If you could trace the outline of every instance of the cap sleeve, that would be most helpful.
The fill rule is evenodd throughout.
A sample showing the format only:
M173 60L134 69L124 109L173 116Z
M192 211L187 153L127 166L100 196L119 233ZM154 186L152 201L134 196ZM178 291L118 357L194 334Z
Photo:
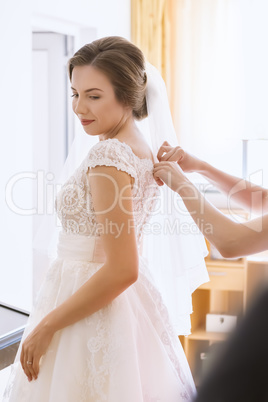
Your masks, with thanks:
M127 144L123 143L116 139L109 139L107 140L101 141L94 145L90 150L87 157L86 162L88 168L93 168L97 166L110 166L115 167L119 170L123 171L129 174L136 181L137 177L137 173L135 161L134 156L130 148Z

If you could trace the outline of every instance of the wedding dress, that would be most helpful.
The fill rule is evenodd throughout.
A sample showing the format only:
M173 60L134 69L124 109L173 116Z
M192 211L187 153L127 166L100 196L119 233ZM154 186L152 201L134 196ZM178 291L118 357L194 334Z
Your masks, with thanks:
M88 169L98 165L113 166L120 170L128 173L135 181L132 191L137 243L140 251L143 228L149 221L155 206L155 198L160 191L152 176L153 162L149 159L142 159L135 155L129 145L113 138L98 143L92 147L81 164L63 185L56 198L56 209L62 225L58 241L58 254L49 267L41 287L22 339L5 392L3 402L97 402L101 401L118 402L169 402L190 401L195 394L195 387L185 355L177 335L173 330L166 307L150 273L148 265L144 257L140 256L138 280L108 305L86 318L55 333L47 352L41 359L38 379L28 382L19 362L22 342L45 315L62 303L81 287L103 265L104 257L91 197L90 186L86 174Z

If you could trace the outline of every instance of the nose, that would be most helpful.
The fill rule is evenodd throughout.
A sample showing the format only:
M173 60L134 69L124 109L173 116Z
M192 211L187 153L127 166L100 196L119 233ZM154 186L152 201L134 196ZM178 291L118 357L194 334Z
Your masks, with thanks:
M76 97L73 103L73 109L74 111L77 115L80 114L82 115L87 114L88 110L88 109L84 100L80 97L77 98Z

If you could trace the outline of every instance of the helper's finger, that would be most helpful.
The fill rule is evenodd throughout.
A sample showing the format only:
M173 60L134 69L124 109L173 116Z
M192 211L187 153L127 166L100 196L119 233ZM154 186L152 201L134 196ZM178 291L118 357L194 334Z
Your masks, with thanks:
M159 180L164 181L159 177L161 174L162 171L164 174L163 166L161 166L159 167L154 169L153 171L153 175L156 180Z
M164 141L161 146L161 147L164 146L172 146L167 142L169 141Z
M173 148L169 145L162 145L159 149L157 155L158 160L161 160L163 154L168 152Z
M158 162L154 164L154 168L153 170L154 172L156 168L157 169L165 167L169 167L171 162L167 161L162 161Z
M172 148L172 150L168 152L164 155L161 158L161 162L164 161L177 161L176 156L176 149Z
M176 147L176 149L174 155L175 160L179 163L181 162L185 155L185 151L180 147Z
M163 186L164 184L164 183L160 178L154 177L155 180L158 185L159 186Z

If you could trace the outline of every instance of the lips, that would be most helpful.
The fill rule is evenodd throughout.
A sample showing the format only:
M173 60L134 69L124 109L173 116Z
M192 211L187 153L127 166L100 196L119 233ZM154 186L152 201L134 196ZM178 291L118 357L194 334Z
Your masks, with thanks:
M87 120L83 119L82 121L81 119L81 124L84 125L88 125L92 123L93 122L95 121L93 120Z

